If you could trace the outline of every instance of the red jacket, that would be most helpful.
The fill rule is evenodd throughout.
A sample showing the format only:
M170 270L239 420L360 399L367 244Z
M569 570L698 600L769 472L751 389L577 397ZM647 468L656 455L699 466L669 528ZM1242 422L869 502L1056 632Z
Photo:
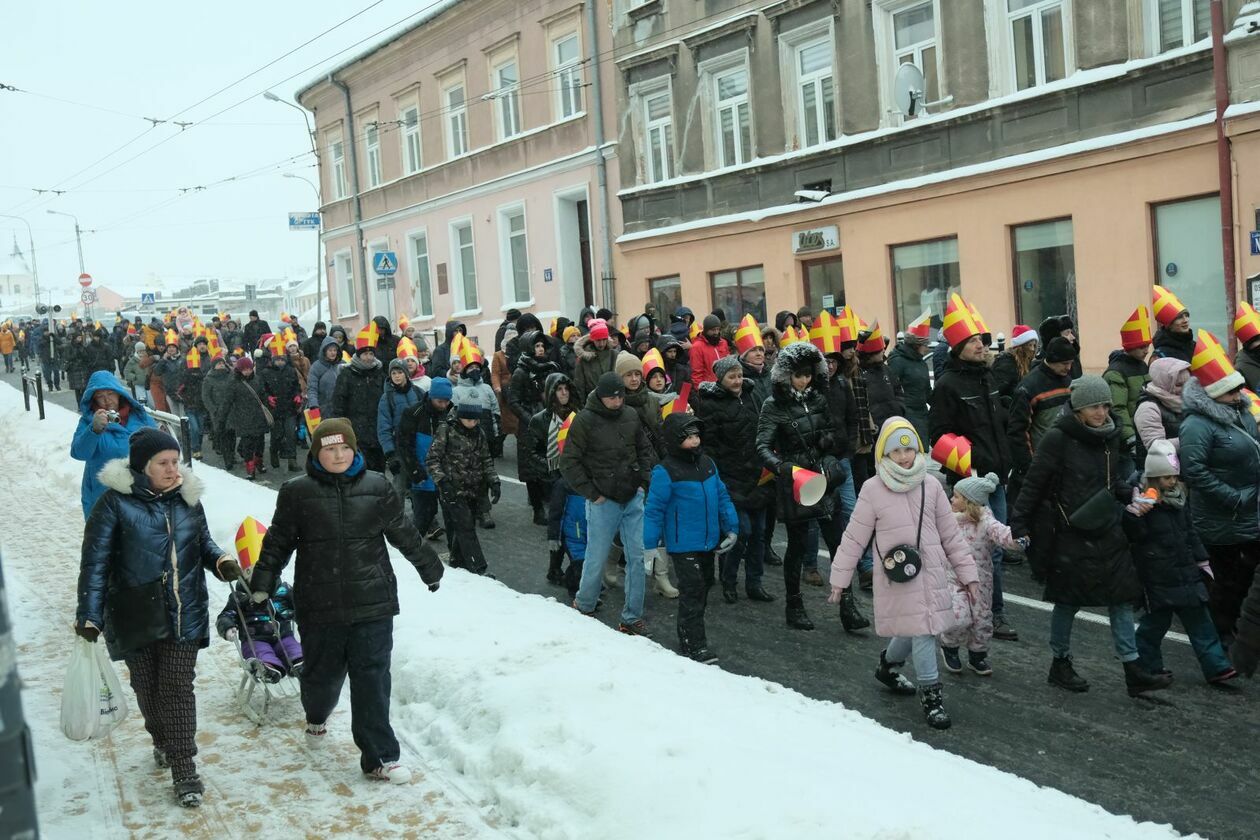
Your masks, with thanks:
M730 354L730 350L726 340L721 338L716 345L711 345L704 336L700 334L692 344L689 353L691 368L691 377L694 388L698 389L703 382L715 382L716 378L713 371L713 365L719 359Z

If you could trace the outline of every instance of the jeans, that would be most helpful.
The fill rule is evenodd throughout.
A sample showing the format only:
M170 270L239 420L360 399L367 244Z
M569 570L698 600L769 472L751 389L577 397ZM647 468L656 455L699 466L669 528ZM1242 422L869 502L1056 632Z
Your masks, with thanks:
M191 452L199 452L202 450L203 436L203 429L206 424L206 419L204 411L199 409L193 409L188 411L187 416L189 427L190 446Z
M1121 662L1137 661L1139 655L1135 635L1135 627L1132 607L1126 604L1108 606L1108 612L1114 649ZM1062 604L1055 604L1052 612L1050 631L1050 648L1056 658L1070 658L1070 645L1073 622L1079 607Z
M361 768L365 773L398 760L400 753L399 745L389 721L391 683L390 664L392 648L392 618L347 625L299 625L305 659L300 679L302 704L309 724L324 724L336 706L348 672L350 680L351 726L353 739L361 754Z
M61 368L59 360L41 359L41 367L45 381L45 385L49 388L60 388L61 380Z
M5 367L6 372L14 372L14 355L11 351L10 353L3 354Z
M992 553L993 569L993 585L992 612L996 620L1004 617L1003 578L1003 548L995 547ZM996 521L1007 525L1008 511L1006 488L999 485L991 495L989 501L989 505Z
M1196 655L1205 678L1210 679L1230 669L1231 665L1223 649L1209 610L1204 604L1190 607L1163 607L1149 611L1141 617L1136 632L1136 641L1140 662L1148 671L1158 671L1164 668L1160 644L1170 628L1174 614L1180 619Z
M937 661L937 638L931 635L894 636L887 645L885 657L889 663L904 663L909 655L911 657L917 682L921 686L930 686L940 682Z
M637 489L632 499L623 505L608 499L598 505L587 499L585 506L588 530L585 561L576 602L582 612L589 613L594 611L600 591L604 568L616 533L620 533L626 562L625 583L625 601L620 620L628 625L642 619L645 589L645 571L643 563L643 530L644 492Z
M680 651L685 655L691 655L707 647L704 618L708 592L714 582L714 552L699 552L672 555L679 584L677 627Z
M839 523L840 527L839 534L842 535L847 528L857 501L857 489L855 483L853 465L850 458L843 458L841 462L845 471L845 480L836 490L836 499L837 509L840 513ZM872 570L873 564L872 558L869 548L863 554L858 565L858 569L863 572ZM829 564L834 558L833 556L828 559Z
M547 538L549 542L559 542L562 535L562 526L567 499L570 492L566 481L556 475L550 483L550 490L547 503L548 518L547 527Z
M736 506L739 524L739 536L733 548L720 559L720 575L723 588L734 589L737 584L740 561L745 561L745 589L750 590L761 586L764 572L764 558L765 540L764 535L766 512L764 508L750 509Z

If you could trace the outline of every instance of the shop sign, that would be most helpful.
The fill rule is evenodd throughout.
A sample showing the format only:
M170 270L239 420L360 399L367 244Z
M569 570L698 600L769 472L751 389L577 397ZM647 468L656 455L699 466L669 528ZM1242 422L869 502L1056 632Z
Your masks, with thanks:
M794 254L810 253L820 251L834 250L840 247L840 240L838 227L834 225L820 228L793 232L793 250Z

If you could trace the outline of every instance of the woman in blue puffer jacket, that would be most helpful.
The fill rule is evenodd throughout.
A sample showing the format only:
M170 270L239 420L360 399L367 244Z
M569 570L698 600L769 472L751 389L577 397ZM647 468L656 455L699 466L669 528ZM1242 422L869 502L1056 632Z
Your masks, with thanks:
M99 472L106 490L95 505L85 527L81 556L75 633L93 643L103 630L112 659L125 659L146 729L153 738L155 764L170 768L178 802L187 807L199 806L204 789L195 769L196 713L193 680L197 653L209 643L210 627L205 572L210 571L226 581L242 576L236 560L224 554L210 536L206 516L199 500L204 485L190 472L181 471L177 441L158 429L141 429L130 438L128 456L111 461Z
M71 444L71 457L85 462L81 488L81 500L85 520L90 516L93 505L106 488L98 479L98 473L110 460L127 457L129 436L137 430L146 427L156 427L156 423L141 403L132 396L129 390L114 374L104 371L96 371L89 379L80 401L81 417Z

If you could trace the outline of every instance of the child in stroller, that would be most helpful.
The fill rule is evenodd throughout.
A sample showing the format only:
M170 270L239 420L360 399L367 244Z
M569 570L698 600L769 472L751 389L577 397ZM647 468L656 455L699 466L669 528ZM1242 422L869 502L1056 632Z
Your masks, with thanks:
M294 611L292 586L281 580L271 600L255 604L245 581L236 581L227 601L216 622L216 628L221 637L229 641L238 642L242 657L253 674L265 682L276 683L286 676L298 678L302 670L303 654L300 642L294 637Z

